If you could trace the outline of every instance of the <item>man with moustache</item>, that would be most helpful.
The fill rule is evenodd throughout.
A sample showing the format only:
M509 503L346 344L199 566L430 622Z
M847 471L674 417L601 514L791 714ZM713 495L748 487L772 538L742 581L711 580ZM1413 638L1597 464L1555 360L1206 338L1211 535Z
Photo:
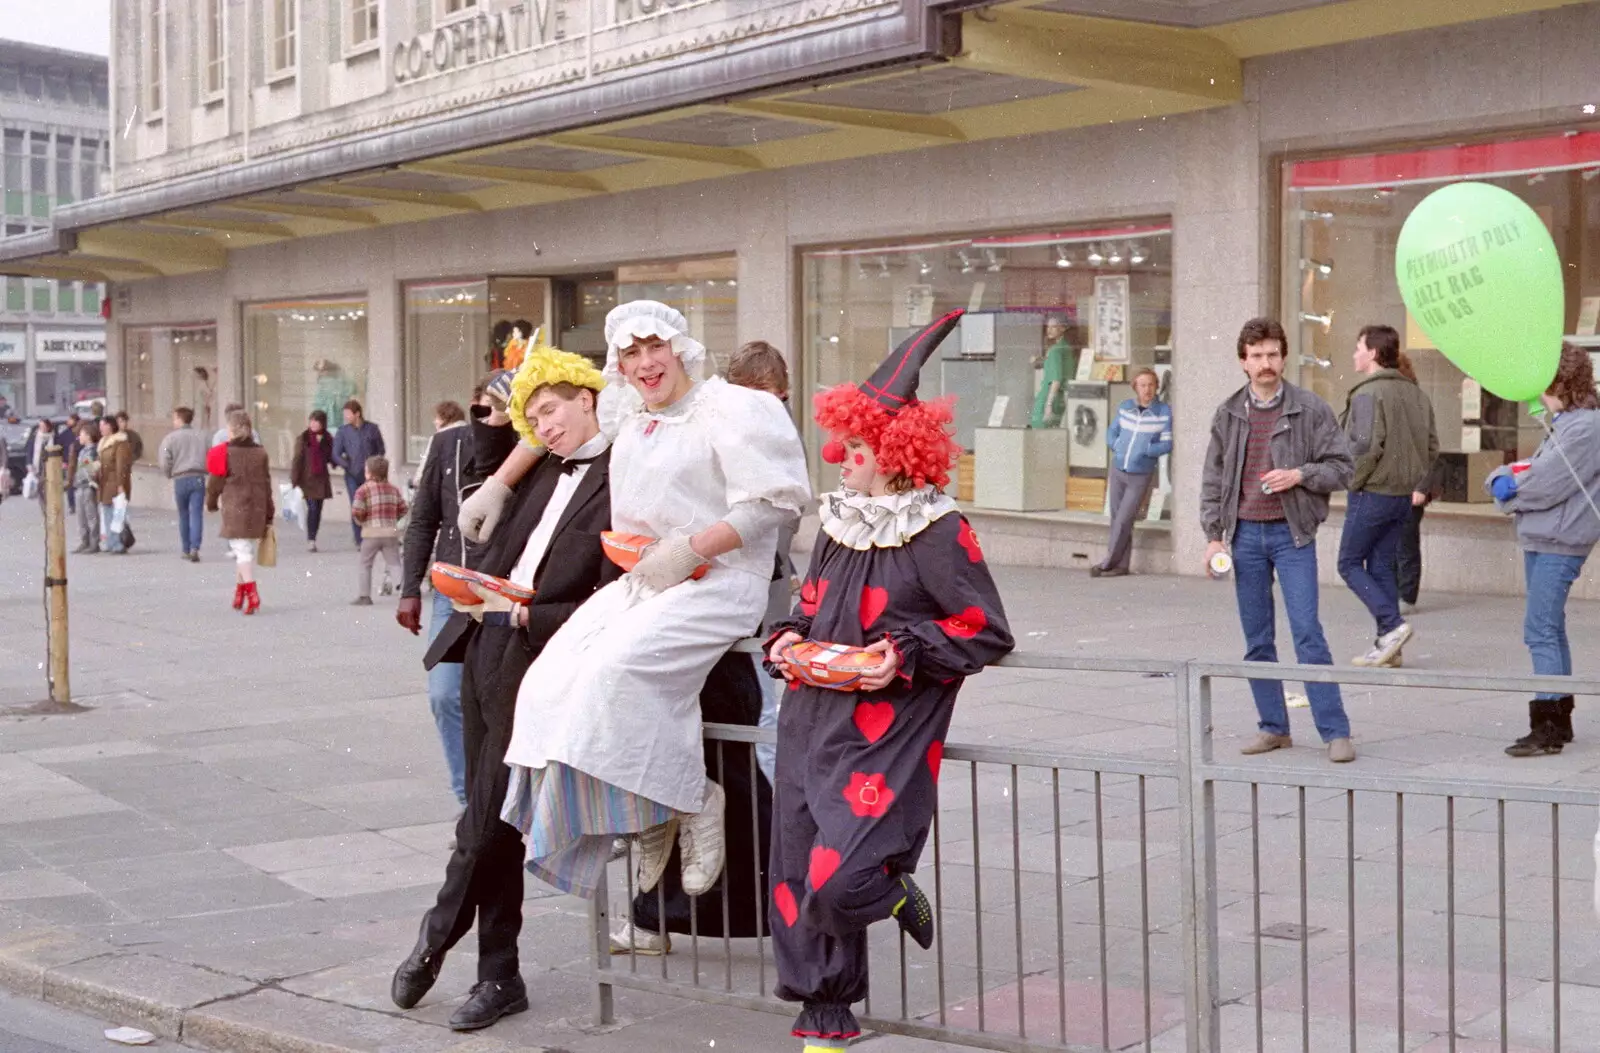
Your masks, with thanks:
M509 497L502 527L479 555L474 568L537 590L533 602L519 606L481 589L482 605L457 609L430 647L424 663L463 662L461 698L468 801L456 829L456 844L434 907L425 916L416 946L392 977L391 997L402 1010L415 1006L437 980L445 955L477 922L478 933L478 982L448 1023L456 1031L476 1030L529 1007L520 973L517 944L522 918L524 845L518 831L500 819L510 772L504 761L513 726L515 699L523 675L550 639L585 599L622 572L601 553L600 532L610 527L609 440L600 430L595 406L606 379L582 357L541 346L530 351L511 386L509 413L497 409L473 427L474 470L487 475L516 448L519 435L549 450Z
M1207 538L1206 567L1213 574L1213 559L1230 549L1240 618L1247 644L1246 661L1277 662L1273 578L1279 581L1300 664L1332 665L1332 658L1319 618L1315 533L1328 511L1328 494L1348 487L1355 469L1343 430L1330 407L1315 395L1283 380L1288 338L1278 321L1261 317L1246 322L1237 341L1237 353L1248 382L1216 410L1202 476L1201 519ZM1251 680L1251 688L1259 716L1259 734L1240 751L1248 756L1293 746L1282 681ZM1338 684L1307 684L1313 719L1334 764L1356 758Z

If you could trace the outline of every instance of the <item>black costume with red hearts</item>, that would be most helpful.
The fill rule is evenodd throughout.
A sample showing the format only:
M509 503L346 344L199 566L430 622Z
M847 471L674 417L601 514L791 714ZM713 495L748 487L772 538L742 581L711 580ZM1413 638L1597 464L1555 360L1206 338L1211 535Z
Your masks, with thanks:
M841 1040L860 1033L850 1006L867 994L867 925L888 918L906 894L899 875L913 872L932 823L943 744L963 680L1012 650L1013 644L999 595L972 529L949 498L930 488L876 499L854 494L827 494L822 507L823 524L793 617L775 627L774 638L789 630L813 640L861 646L887 638L902 659L897 677L887 688L871 693L822 689L791 680L780 710L773 820L771 920L781 999L805 1003L792 1032L799 1037ZM897 513L874 524L861 519L887 508Z

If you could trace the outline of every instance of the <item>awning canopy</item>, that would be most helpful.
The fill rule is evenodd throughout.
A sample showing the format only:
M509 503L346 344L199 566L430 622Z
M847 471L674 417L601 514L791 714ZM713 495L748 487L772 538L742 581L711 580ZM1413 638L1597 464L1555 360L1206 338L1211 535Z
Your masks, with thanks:
M851 48L811 56L782 83L783 76L679 79L672 90L647 93L612 84L607 95L502 100L274 156L86 200L55 211L51 229L0 241L0 273L98 281L128 281L223 268L232 250L457 214L496 211L808 164L1170 115L1235 103L1241 98L1244 57L1559 6L1578 0L1229 0L1021 0L946 14L907 0L907 19L896 39L853 40ZM1268 14L1213 24L1207 14L1244 8Z

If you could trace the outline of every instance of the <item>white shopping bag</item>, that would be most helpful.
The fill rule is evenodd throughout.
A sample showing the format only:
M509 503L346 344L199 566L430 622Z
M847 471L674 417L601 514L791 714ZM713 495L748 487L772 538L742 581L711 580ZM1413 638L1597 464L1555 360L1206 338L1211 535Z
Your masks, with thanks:
M22 490L24 498L30 500L36 498L39 493L39 479L30 467L23 481L23 486Z
M110 535L120 535L126 522L128 503L126 495L118 493L113 499L112 506L113 511L110 526Z
M282 518L287 522L303 525L306 523L306 504L302 489L288 484L280 484L279 488L280 504Z

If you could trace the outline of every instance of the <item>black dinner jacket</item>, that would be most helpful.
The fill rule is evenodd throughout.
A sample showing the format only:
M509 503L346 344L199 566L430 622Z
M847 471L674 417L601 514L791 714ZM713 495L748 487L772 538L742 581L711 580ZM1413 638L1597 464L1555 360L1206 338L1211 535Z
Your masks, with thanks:
M610 528L609 471L610 448L593 459L564 511L536 572L534 582L536 597L529 606L529 625L516 634L534 658L575 609L598 589L621 576L622 570L603 555L599 534ZM563 470L563 461L548 454L518 485L497 530L480 553L473 569L501 577L507 576L521 556L529 537L543 516ZM481 625L463 612L454 612L423 659L428 669L439 662L463 662L468 644Z

